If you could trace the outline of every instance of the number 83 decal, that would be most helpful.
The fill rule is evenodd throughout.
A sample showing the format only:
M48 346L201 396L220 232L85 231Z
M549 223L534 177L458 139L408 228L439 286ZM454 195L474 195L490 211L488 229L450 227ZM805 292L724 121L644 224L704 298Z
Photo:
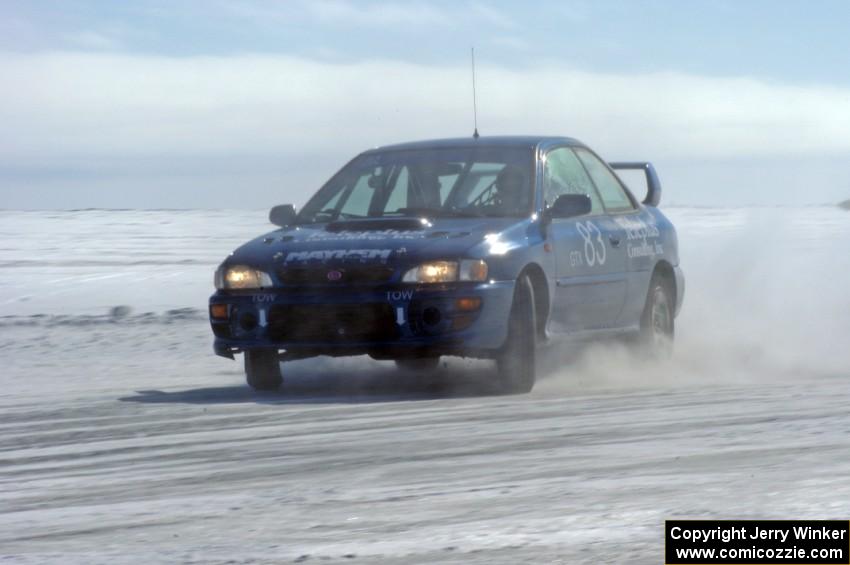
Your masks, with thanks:
M605 244L602 237L602 233L592 221L576 222L576 227L584 242L584 254L588 266L601 265L605 263L607 257Z

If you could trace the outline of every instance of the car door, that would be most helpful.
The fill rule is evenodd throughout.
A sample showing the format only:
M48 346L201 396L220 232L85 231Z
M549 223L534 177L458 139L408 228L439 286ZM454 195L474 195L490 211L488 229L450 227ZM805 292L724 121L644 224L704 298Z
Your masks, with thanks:
M636 200L628 191L612 170L595 154L585 147L575 147L574 151L583 164L600 196L605 212L605 227L611 247L611 274L621 282L617 289L618 294L610 303L609 327L633 326L636 321L633 312L642 310L645 296L645 290L635 306L628 303L633 299L632 292L635 287L635 262L630 251L631 247L629 239L632 235L630 231L641 214L641 210Z
M623 231L607 214L602 200L585 165L570 147L556 147L544 155L543 194L545 205L549 206L561 194L587 194L591 200L591 212L578 218L552 219L548 234L556 259L556 285L550 330L568 332L607 328L615 324L624 303L626 290L626 257L622 247Z

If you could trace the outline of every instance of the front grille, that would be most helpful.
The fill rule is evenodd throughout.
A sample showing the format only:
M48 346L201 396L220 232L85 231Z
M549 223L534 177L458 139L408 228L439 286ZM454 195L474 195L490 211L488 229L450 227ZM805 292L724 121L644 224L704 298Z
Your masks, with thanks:
M365 265L348 265L335 267L323 266L285 267L278 270L277 275L283 284L296 286L311 285L346 284L376 284L390 281L394 273L394 268L385 266Z
M268 332L270 339L281 342L324 342L337 343L368 342L392 340L399 336L393 309L389 304L294 304L273 306L270 310Z

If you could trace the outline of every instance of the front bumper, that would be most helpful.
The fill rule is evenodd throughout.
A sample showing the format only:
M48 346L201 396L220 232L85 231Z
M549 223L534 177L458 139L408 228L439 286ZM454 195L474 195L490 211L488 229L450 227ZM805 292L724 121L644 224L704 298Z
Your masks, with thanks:
M494 281L486 283L458 283L451 285L396 285L377 288L348 287L246 292L219 291L210 298L210 311L226 308L226 318L209 317L215 337L214 350L219 355L232 358L234 354L250 349L275 348L285 351L285 357L298 358L319 355L350 355L367 353L377 357L395 357L451 354L486 356L502 346L507 336L508 321L514 290L514 281ZM480 299L480 306L473 310L460 309L458 299Z

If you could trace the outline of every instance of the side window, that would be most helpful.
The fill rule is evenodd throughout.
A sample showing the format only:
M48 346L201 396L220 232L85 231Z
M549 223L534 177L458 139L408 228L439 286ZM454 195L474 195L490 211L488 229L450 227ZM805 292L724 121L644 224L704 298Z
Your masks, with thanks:
M635 207L618 180L597 157L585 149L577 148L576 152L593 180L598 189L606 209L610 212L620 212L633 210Z
M591 211L592 215L602 214L604 210L599 197L585 169L574 153L568 148L558 148L547 153L544 171L543 192L546 205L551 206L558 196L565 194L586 194L590 197L592 205Z

